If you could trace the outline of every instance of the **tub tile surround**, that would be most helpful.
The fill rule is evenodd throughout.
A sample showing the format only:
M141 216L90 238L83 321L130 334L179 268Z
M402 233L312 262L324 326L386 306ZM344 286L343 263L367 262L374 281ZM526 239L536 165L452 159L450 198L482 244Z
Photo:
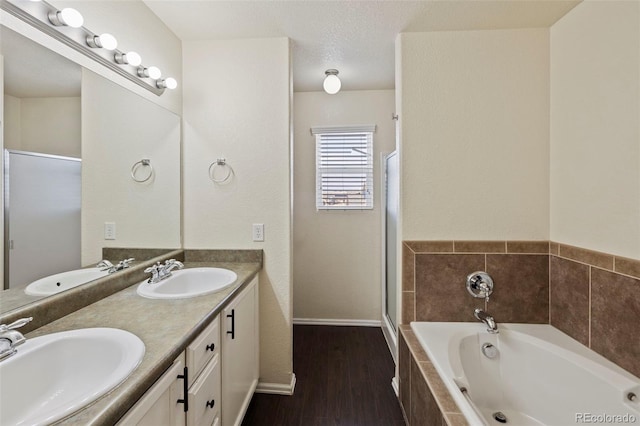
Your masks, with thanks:
M417 365L428 361L408 325L412 321L474 321L473 309L484 305L482 299L471 298L465 287L466 275L477 270L484 270L492 276L496 285L487 310L499 322L549 323L635 375L640 377L640 344L638 340L637 320L640 316L640 261L549 241L405 241L403 245L402 302L399 353L400 401L411 416L406 386L413 376L402 370L410 369L404 358L413 356ZM429 387L443 413L443 403L434 390L445 386L436 374ZM466 424L462 415L444 417L449 425Z
M398 345L399 357L399 397L406 423L411 426L428 425L457 426L464 426L469 424L458 408L416 337L409 325L400 325Z

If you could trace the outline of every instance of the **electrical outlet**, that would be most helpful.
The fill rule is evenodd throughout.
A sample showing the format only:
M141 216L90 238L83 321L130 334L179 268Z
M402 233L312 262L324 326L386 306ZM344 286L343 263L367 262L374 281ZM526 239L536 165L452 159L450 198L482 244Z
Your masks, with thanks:
M107 240L115 240L116 238L116 224L113 222L105 222L104 225L104 239Z
M253 237L253 241L261 242L264 241L264 224L253 224L252 231Z

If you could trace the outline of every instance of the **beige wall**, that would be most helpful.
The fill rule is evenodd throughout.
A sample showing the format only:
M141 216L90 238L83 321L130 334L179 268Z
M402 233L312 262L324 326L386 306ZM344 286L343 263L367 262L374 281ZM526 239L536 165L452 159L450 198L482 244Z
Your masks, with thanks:
M102 258L102 247L180 248L180 117L161 107L83 68L82 92L82 265L94 264ZM130 175L133 164L144 158L150 159L155 173L147 183L135 183ZM104 222L116 222L116 240L104 240Z
M290 53L289 40L284 38L214 41L188 41L183 44L184 94L183 191L184 248L248 248L264 250L264 268L260 274L260 280L261 382L288 385L292 377L291 205L290 182ZM223 156L236 173L228 184L216 184L208 178L209 164ZM252 242L252 223L264 223L265 242Z
M4 95L4 101L3 126L4 148L7 149L21 150L22 136L21 113L21 100L22 99L8 95Z
M74 157L81 157L81 149L80 97L34 98L18 98L7 96L5 100L5 119L6 141L5 148L55 155Z
M401 200L402 240L460 239L514 239L537 240L549 239L549 34L547 29L512 30L406 33L400 35L397 42L400 73L396 75L402 137L401 142L401 157L402 190Z
M640 253L640 2L611 1L605 2L588 1L580 4L551 28L551 192L550 215L552 240L604 252L639 259Z
M380 321L381 311L381 223L380 152L389 153L395 149L395 125L391 117L395 106L393 89L373 91L351 91L330 95L323 92L303 92L294 94L294 246L294 315L295 319L371 320ZM374 209L359 211L317 211L315 205L315 138L309 131L314 126L357 125L375 124L377 128L374 139Z

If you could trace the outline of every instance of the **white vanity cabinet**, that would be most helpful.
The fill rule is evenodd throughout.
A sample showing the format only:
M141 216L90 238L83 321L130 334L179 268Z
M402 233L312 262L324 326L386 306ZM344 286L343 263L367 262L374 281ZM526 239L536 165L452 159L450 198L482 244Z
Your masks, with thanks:
M256 388L259 376L259 353L258 280L256 276L251 282L223 311L221 316L222 362L222 426L233 426L240 425Z
M188 370L188 409L186 413L188 426L211 426L220 424L221 391L220 350L220 320L218 316L196 339L185 351Z
M221 389L220 350L220 321L218 316L187 348L161 377L127 413L118 424L125 426L134 425L147 426L169 425L174 426L216 426L220 425ZM187 396L185 399L185 379Z
M181 356L176 359L172 365L125 415L118 423L118 425L128 426L128 425L151 426L165 425L170 426L184 426L186 422L183 403L177 402L183 398L184 390L184 380L178 377L183 375L185 364L185 357L183 353Z
M125 415L117 425L164 426L215 426L240 425L257 385L259 374L258 279L256 276L197 337L143 396Z

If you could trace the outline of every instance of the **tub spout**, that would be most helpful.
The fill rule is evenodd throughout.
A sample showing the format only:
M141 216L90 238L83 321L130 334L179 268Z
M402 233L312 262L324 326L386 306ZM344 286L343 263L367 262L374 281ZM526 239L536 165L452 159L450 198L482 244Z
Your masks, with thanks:
M480 321L484 323L487 327L487 332L494 334L498 333L498 328L494 318L484 311L482 309L476 308L474 312L474 316Z

